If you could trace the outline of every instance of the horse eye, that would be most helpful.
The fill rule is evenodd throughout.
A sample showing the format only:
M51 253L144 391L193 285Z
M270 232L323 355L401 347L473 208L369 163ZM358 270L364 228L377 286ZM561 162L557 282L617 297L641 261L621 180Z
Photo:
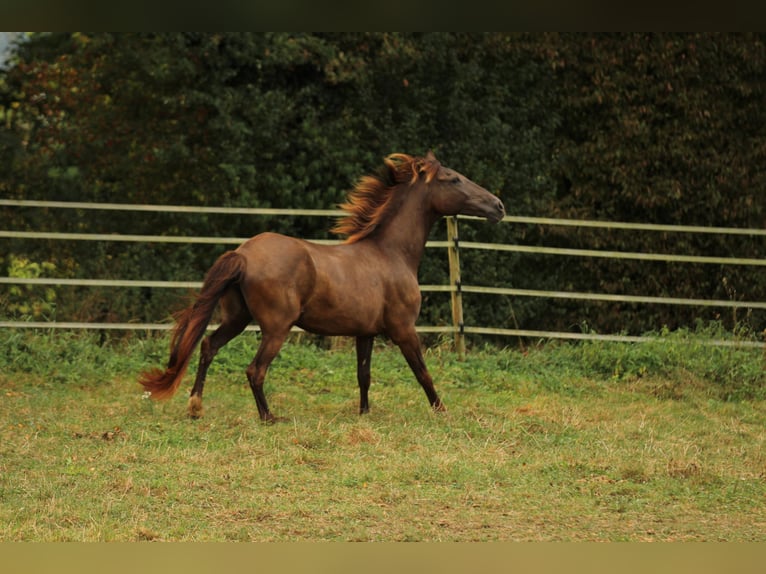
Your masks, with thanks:
M459 184L460 182L460 178L459 176L455 176L449 181L454 184Z

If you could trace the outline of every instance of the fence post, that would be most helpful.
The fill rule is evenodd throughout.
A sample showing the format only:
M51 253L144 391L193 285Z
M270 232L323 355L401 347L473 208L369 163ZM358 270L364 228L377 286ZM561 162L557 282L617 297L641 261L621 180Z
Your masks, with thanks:
M460 361L465 359L465 339L462 300L461 280L459 254L459 242L457 216L446 217L447 228L449 269L450 275L451 297L452 317L454 329L454 345Z

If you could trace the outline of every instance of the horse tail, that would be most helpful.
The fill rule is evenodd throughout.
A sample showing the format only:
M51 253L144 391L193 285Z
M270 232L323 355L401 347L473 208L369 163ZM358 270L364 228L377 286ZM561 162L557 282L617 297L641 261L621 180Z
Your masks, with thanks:
M228 288L240 281L245 271L246 261L240 254L234 251L228 251L217 260L206 274L201 291L192 304L175 315L176 322L171 339L169 361L165 370L157 368L151 369L141 374L138 382L150 393L152 399L168 399L175 393L186 371L193 353L203 336L218 302Z

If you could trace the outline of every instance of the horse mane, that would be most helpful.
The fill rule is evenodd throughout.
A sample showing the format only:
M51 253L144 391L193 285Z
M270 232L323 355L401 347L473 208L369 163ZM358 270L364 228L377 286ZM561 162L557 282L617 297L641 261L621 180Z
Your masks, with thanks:
M346 202L338 206L346 213L331 230L332 234L347 235L346 243L353 243L368 236L381 222L387 214L395 196L395 191L401 184L414 184L422 173L427 183L431 181L441 167L437 159L429 152L426 157L416 157L401 153L394 153L384 158L384 165L377 174L363 176L349 193Z

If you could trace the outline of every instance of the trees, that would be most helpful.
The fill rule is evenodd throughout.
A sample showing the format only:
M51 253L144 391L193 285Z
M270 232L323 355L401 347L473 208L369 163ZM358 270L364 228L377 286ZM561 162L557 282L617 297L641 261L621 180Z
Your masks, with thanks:
M330 208L340 202L357 177L379 166L382 157L392 152L423 153L431 147L441 159L501 196L511 214L752 227L766 224L764 185L763 37L759 35L675 34L471 34L461 33L81 34L38 34L19 46L0 87L3 128L0 132L0 193L7 197L228 206ZM766 298L766 279L733 269L579 260L473 252L463 259L465 280L474 284L702 297L722 297ZM222 247L101 243L22 243L5 240L9 252L34 262L53 261L58 273L91 277L199 279ZM71 231L247 236L266 229L309 237L324 237L330 225L321 220L256 219L236 216L116 215L98 218L72 211L51 217L20 209L1 212L14 227ZM528 328L571 328L586 320L595 329L637 332L664 324L674 326L693 322L695 310L573 306L567 302L478 298L467 302L468 321L500 325L514 319ZM465 239L672 252L759 255L764 247L762 239L689 236L636 237L627 233L516 226L475 226L468 222L460 229ZM59 317L158 320L172 307L175 294L127 290L119 300L103 292L70 290L58 300ZM423 283L446 282L446 258L430 253L420 270ZM430 323L448 318L447 297L427 296L423 320Z
M766 173L761 167L766 160L763 101L766 54L763 35L699 34L631 34L611 35L561 35L552 40L556 52L561 121L557 134L552 166L557 185L556 194L547 211L554 215L564 217L763 229L766 225ZM722 266L588 260L569 270L580 290L681 297L766 299L766 276L757 270ZM594 233L554 230L558 241L631 251L750 257L763 257L764 238L671 234ZM602 329L640 332L663 325L673 327L692 324L697 317L714 318L717 311L701 311L695 308L659 307L640 311L627 306L603 307L596 312ZM765 319L761 313L753 323L763 328Z

